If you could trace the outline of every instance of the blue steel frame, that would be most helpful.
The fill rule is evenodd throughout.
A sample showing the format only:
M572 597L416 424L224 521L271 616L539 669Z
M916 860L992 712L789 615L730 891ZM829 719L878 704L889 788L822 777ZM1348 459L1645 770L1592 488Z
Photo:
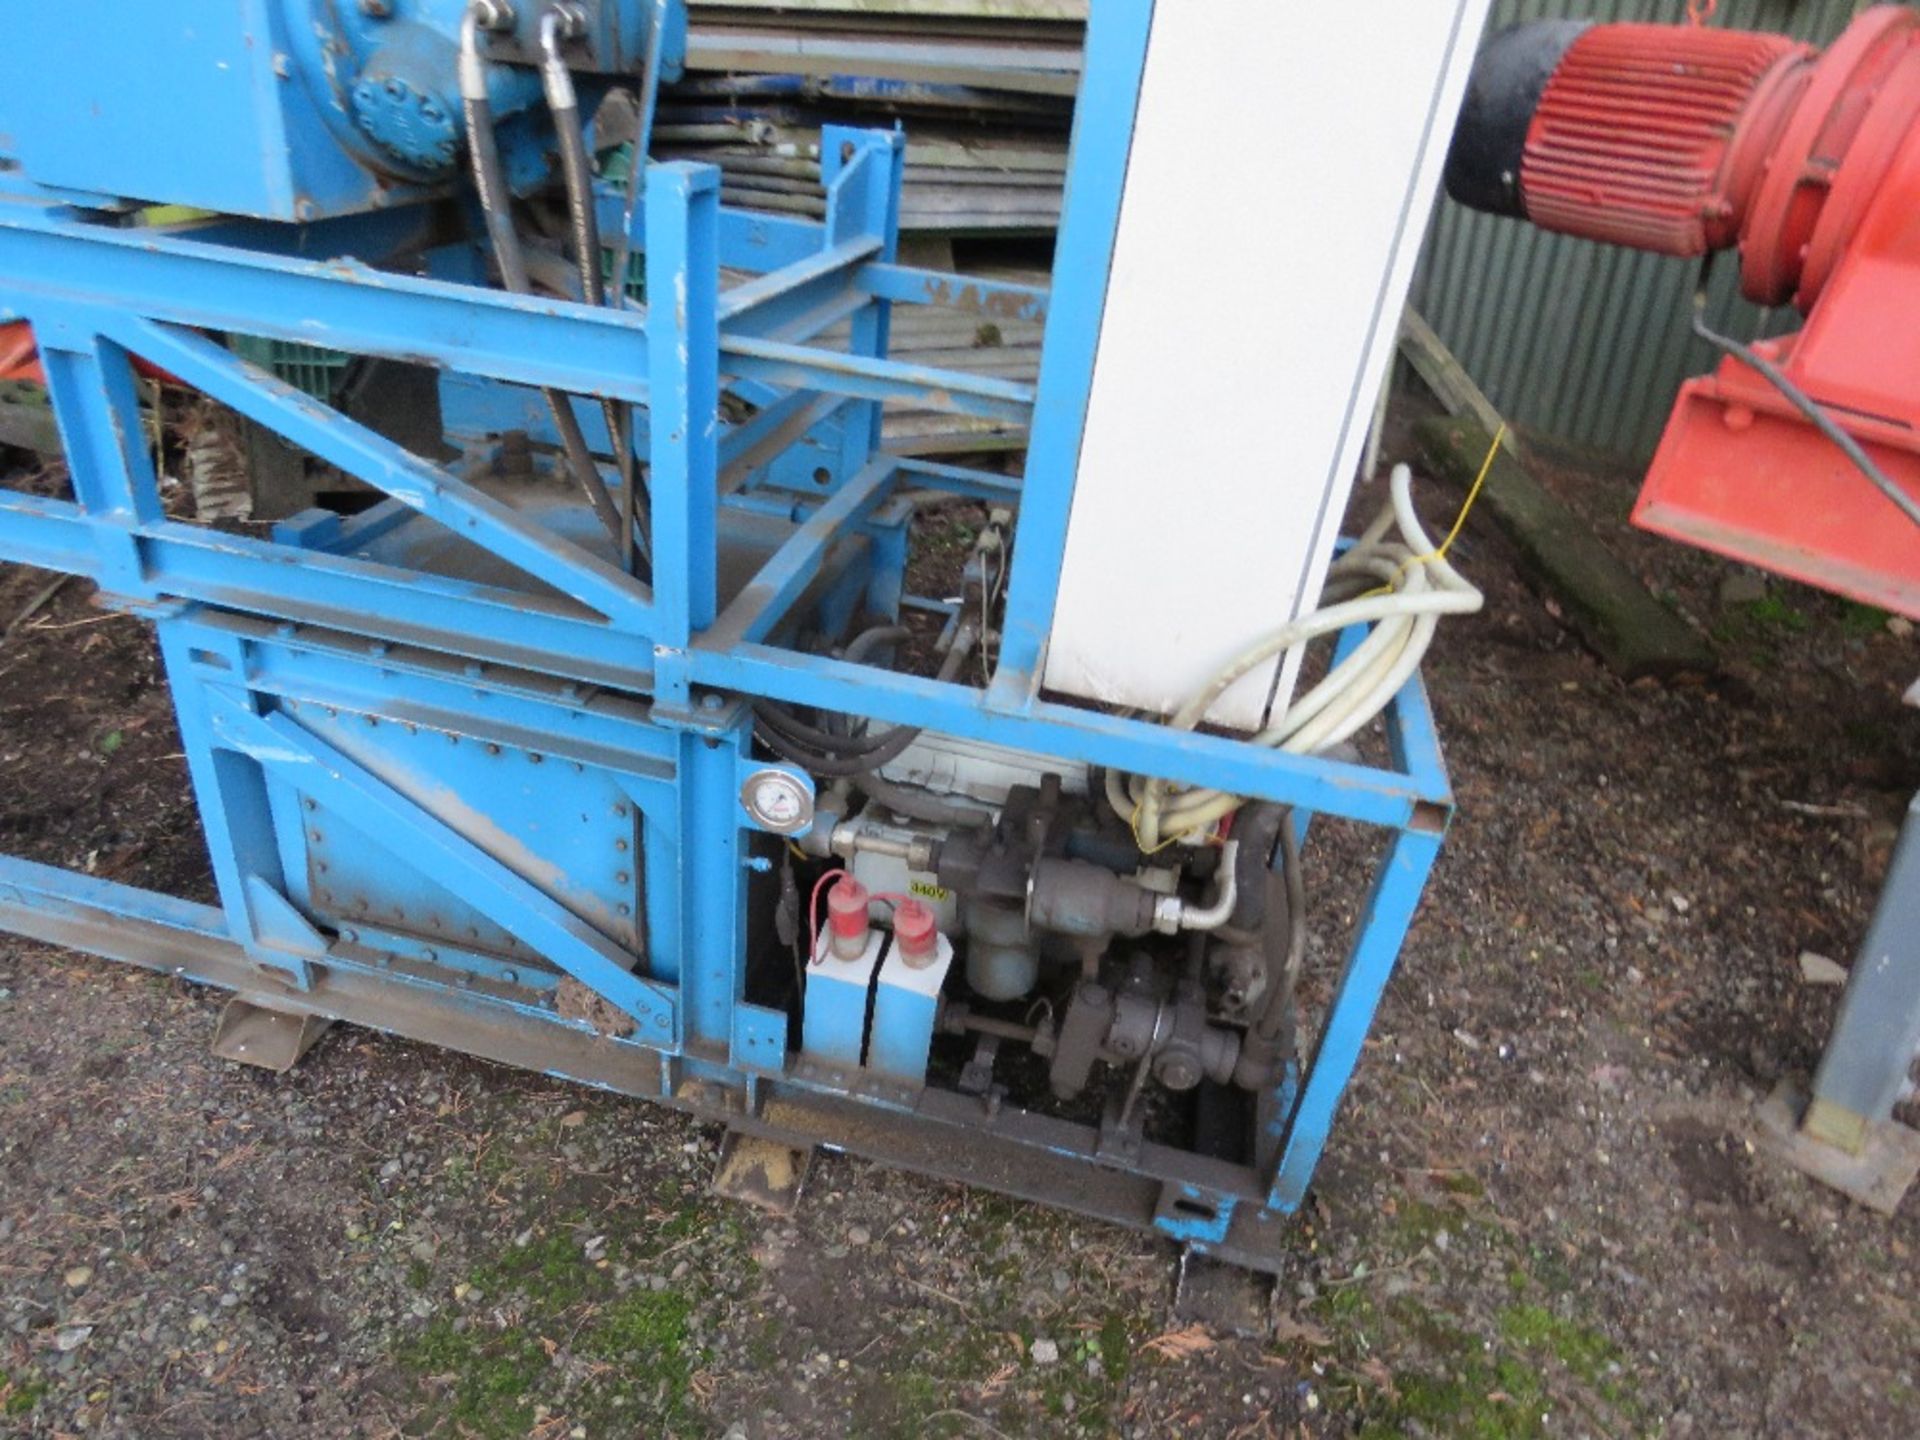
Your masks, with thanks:
M1104 0L1093 21L1055 286L1048 291L918 271L893 258L903 146L900 136L830 129L822 142L830 204L823 224L724 209L712 167L650 165L635 237L652 304L619 312L477 286L471 248L435 252L428 277L377 270L342 255L387 255L426 218L388 214L286 230L235 221L178 233L127 230L36 196L0 201L0 315L33 323L75 483L72 502L0 491L0 557L83 575L158 624L222 899L215 909L13 859L0 860L0 925L235 990L270 1008L337 1016L656 1098L798 1143L827 1143L1137 1224L1246 1265L1277 1264L1280 1220L1301 1203L1452 813L1449 787L1424 690L1413 680L1387 713L1388 768L1301 757L1041 697L1036 677L1051 621L1151 1ZM931 1088L910 1091L801 1064L788 1050L785 1014L745 1001L746 877L757 864L740 786L753 770L749 700L787 701L1245 795L1383 828L1390 837L1312 1057L1260 1103L1250 1165L1234 1165L1145 1143L1118 1154L1100 1131ZM541 386L573 393L590 423L603 396L632 402L651 477L652 584L498 501L464 472L431 463L235 358L205 331L275 337L436 367L487 405L512 410ZM867 541L869 604L895 605L904 493L932 489L1018 506L1003 649L985 690L801 652L788 632L842 576L841 546ZM139 424L131 357L140 356L388 495L364 516L305 516L262 541L167 518ZM318 896L314 855L321 821L400 840L409 864L460 913L519 940L540 970L344 918ZM496 780L513 757L602 789L645 853L644 914L613 920L608 893L496 834L540 803L527 779ZM885 359L888 315L900 303L1046 319L1042 375L1035 388ZM1018 479L879 454L879 403L892 398L1032 425L1029 465ZM474 544L534 583L477 583L374 558L377 537L421 522ZM744 588L722 595L718 564L732 526L751 515L786 527ZM569 975L632 1020L626 1037L560 1018L550 980ZM490 762L415 759L420 733L441 736ZM738 425L717 420L723 389L759 407ZM836 351L817 338L850 318L853 343Z

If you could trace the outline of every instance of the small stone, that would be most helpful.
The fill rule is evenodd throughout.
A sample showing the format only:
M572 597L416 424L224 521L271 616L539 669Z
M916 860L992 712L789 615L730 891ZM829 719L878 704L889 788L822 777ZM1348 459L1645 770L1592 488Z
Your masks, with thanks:
M391 1180L396 1178L402 1173L403 1162L397 1158L384 1163L379 1172L379 1179L384 1180Z
M872 1238L871 1233L867 1227L859 1225L850 1226L846 1236L852 1246L864 1246L870 1243Z
M1811 951L1802 951L1798 958L1801 977L1805 983L1817 985L1844 985L1848 977L1848 970L1830 958Z
M1034 1340L1029 1351L1030 1359L1037 1365L1051 1365L1059 1360L1059 1345L1054 1340L1042 1338Z
M1749 570L1737 570L1723 578L1718 588L1718 599L1723 606L1752 605L1764 600L1768 593L1767 582L1763 576Z
M90 1266L81 1265L70 1268L65 1272L64 1279L68 1288L76 1290L83 1289L91 1282L94 1272Z
M748 1440L748 1432L744 1423L736 1421L728 1427L721 1440Z
M1885 623L1885 627L1888 633L1896 638L1905 639L1913 636L1916 628L1912 621L1903 616L1895 615L1889 617ZM6 992L0 990L0 999L5 998Z
M93 1325L77 1325L60 1329L55 1338L55 1348L62 1353L70 1353L87 1342L94 1330Z
M564 1128L576 1128L584 1124L588 1118L585 1110L576 1110L563 1116L559 1123Z

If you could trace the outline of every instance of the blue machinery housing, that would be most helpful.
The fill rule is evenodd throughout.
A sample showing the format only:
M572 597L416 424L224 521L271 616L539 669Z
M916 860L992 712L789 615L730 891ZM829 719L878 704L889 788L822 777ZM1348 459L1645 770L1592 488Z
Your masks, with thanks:
M826 132L824 224L725 208L711 167L650 165L627 237L644 267L646 306L617 309L490 288L483 246L450 224L444 195L311 222L226 219L156 230L0 170L0 312L32 323L71 468L72 501L0 490L0 557L91 578L107 600L152 620L165 659L221 903L199 904L21 860L0 860L0 926L219 987L281 1014L337 1018L647 1098L795 1147L823 1144L1163 1233L1204 1253L1260 1269L1277 1265L1283 1217L1300 1205L1447 825L1450 794L1424 693L1415 678L1388 711L1389 767L1307 758L1040 697L1036 676L1049 630L1151 4L1103 0L1095 20L1052 292L908 268L893 258L903 144L896 134ZM772 944L760 893L789 844L748 813L742 787L771 770L811 797L814 781L755 747L754 702L781 702L1193 785L1380 828L1387 841L1314 1044L1244 1108L1244 1132L1225 1147L1163 1144L1113 1120L1028 1108L929 1077L923 1086L810 1059L797 1047L799 998L757 979L755 955ZM381 493L356 514L308 510L261 538L168 517L138 411L136 357ZM1001 642L985 687L814 653L801 635L841 636L854 618L943 603L905 593L913 505L941 492L1018 511ZM601 400L628 402L650 495L651 580L629 573L561 482L502 488L503 434L552 442L539 390L567 394L602 458L610 449ZM438 458L408 449L237 357L223 336L307 343L437 371L446 441ZM888 313L903 304L1046 320L1038 388L887 360ZM1019 478L888 457L879 449L881 403L897 400L1031 425L1030 459ZM630 225L617 187L597 196L604 234ZM582 1018L565 998L573 983L617 1019ZM424 257L423 273L380 267L400 253Z

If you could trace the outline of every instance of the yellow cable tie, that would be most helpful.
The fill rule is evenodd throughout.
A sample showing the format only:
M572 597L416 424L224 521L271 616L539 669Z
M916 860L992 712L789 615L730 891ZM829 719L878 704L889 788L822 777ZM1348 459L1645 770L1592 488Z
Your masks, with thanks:
M1508 429L1504 420L1498 428L1474 482L1446 537L1435 550L1419 556L1411 557L1400 565L1388 582L1356 598L1362 599L1393 593L1401 579L1413 566L1443 559L1458 536L1488 476Z

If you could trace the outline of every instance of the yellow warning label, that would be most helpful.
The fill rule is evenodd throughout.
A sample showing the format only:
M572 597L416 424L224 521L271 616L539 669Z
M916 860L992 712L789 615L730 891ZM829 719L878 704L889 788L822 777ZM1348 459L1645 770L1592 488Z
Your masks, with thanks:
M952 893L947 889L929 881L914 880L909 883L909 890L915 895L936 901L946 901Z

